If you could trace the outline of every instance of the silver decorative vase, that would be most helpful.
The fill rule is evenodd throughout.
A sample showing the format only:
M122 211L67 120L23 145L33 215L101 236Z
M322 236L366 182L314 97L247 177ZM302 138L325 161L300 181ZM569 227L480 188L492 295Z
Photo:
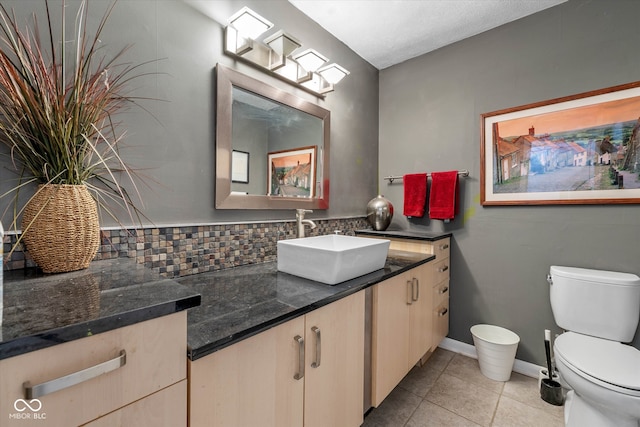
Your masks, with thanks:
M394 211L392 203L382 195L378 195L367 204L367 220L374 230L381 231L386 230L392 220Z

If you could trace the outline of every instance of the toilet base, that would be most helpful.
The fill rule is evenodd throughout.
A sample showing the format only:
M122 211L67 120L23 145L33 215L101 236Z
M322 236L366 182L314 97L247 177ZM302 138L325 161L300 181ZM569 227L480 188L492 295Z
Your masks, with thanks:
M606 413L600 410L600 408L589 403L576 394L574 390L570 390L567 394L565 403L564 414L565 427L639 427L639 423L637 419L621 417L617 414L612 413L608 411Z

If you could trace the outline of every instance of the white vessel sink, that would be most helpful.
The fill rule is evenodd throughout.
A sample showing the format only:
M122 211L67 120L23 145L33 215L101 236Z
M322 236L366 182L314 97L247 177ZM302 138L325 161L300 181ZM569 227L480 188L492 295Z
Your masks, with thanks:
M294 275L332 285L364 275L384 267L390 243L389 240L348 236L340 235L327 235L294 239L277 242L277 270Z

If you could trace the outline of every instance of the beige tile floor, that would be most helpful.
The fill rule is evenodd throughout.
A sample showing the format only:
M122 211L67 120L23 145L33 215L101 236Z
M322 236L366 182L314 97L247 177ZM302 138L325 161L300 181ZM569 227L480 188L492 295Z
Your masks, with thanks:
M540 397L537 380L514 372L509 382L500 382L488 379L481 374L477 360L438 348L424 366L414 368L392 392L379 407L371 410L365 419L363 427L451 427L455 426L520 427L563 427L563 407L553 406L543 401Z

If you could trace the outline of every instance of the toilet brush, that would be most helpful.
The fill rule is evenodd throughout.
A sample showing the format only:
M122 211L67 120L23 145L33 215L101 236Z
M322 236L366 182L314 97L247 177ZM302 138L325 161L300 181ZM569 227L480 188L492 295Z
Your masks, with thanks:
M543 378L540 385L540 391L541 397L544 401L553 405L559 406L563 404L563 396L561 384L553 380L553 374L550 350L550 330L545 330L545 348L548 373L548 378Z
M551 379L553 378L553 374L551 362L550 347L550 330L546 329L545 330L545 349L547 366L547 370L548 378Z

